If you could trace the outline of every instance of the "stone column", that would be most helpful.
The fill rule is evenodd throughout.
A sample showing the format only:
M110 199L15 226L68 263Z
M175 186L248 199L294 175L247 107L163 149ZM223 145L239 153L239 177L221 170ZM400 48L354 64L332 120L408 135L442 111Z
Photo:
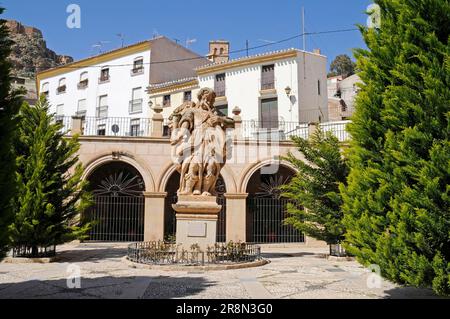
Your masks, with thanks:
M234 117L233 118L235 122L234 139L239 140L237 139L242 139L243 134L242 133L242 119L240 115L241 114L241 110L240 108L236 106L233 110Z
M163 137L163 129L164 119L162 114L163 108L159 105L158 104L153 107L153 111L155 112L152 118L152 126L151 137L156 137L158 138Z
M145 206L144 229L144 241L164 241L164 225L165 199L168 193L144 193L145 199Z
M245 242L246 240L246 201L248 197L248 194L232 194L228 193L225 194L226 200L226 239L227 241L240 242L238 241Z
M83 134L82 123L83 117L79 116L72 116L72 120L71 133L72 136L77 135L81 135Z

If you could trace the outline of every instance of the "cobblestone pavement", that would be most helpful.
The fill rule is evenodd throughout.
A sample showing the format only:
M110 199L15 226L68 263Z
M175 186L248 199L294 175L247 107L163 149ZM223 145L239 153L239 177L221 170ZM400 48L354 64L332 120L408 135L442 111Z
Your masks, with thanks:
M73 298L113 298L134 299L138 298L161 299L175 298L186 299L242 299L255 298L259 299L282 298L307 299L340 299L355 298L359 299L382 298L435 298L430 290L400 287L383 280L377 286L377 278L356 262L330 261L322 257L324 250L300 248L263 248L264 257L271 262L263 267L248 269L206 272L194 271L174 272L131 268L121 259L126 253L126 245L98 244L72 244L61 246L58 250L61 261L50 264L0 264L0 299L15 298L56 298L60 299ZM81 289L69 289L67 283L70 268L73 264L81 268Z

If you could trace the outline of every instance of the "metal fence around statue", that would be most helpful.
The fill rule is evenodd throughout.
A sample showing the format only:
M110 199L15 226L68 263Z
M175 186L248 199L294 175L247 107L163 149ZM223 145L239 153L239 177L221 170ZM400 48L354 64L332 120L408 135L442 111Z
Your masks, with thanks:
M191 265L193 266L211 264L233 264L253 262L261 260L261 249L258 245L242 243L219 243L207 248L206 252L200 250L197 245L193 245L190 250L181 249L178 245L172 243L160 242L145 242L141 243L135 243L128 246L128 259L133 262L142 264L155 265Z

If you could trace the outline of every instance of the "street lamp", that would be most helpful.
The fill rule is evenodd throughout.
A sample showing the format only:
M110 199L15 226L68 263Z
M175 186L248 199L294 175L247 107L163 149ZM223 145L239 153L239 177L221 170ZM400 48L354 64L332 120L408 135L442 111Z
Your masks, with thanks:
M286 95L290 98L292 90L288 85L285 89Z

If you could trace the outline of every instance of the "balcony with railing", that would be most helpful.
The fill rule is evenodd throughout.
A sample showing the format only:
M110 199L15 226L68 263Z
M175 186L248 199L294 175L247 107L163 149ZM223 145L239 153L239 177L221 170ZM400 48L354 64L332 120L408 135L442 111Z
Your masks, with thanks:
M98 83L100 84L109 83L111 78L109 74L101 74L101 75L98 80Z
M144 74L144 67L142 66L137 66L132 69L131 70L131 76L135 76L139 75Z
M57 94L57 95L66 93L67 86L65 85L60 86L58 87L56 92Z

